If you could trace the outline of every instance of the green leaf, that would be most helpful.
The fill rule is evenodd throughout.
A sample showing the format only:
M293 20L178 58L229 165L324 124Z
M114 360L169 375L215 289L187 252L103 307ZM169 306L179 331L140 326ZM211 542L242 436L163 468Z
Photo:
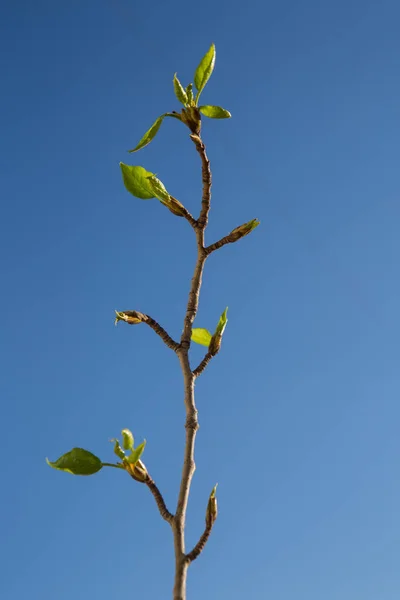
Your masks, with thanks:
M212 44L208 51L202 59L195 72L194 78L194 82L198 92L197 91L196 102L208 81L213 71L215 63L216 53L215 46L216 45Z
M208 347L210 343L212 337L210 332L206 329L200 328L194 328L193 330L192 328L192 333L191 337L192 341L198 344Z
M122 173L124 185L129 192L136 197L143 199L150 199L155 197L152 187L149 182L149 177L153 176L153 174L140 166L133 166L127 165L121 162L120 165Z
M163 203L168 205L170 201L170 196L166 189L164 185L155 175L151 174L147 179L150 187L154 196Z
M145 440L135 449L133 449L129 457L128 458L128 462L131 464L135 464L138 462L142 455L146 445L146 440Z
M123 449L122 449L120 445L119 440L114 438L109 441L114 442L114 452L122 461L125 457L125 453Z
M193 85L191 82L186 88L186 92L188 100L188 105L191 106L194 104L193 89Z
M228 320L227 317L227 313L228 307L226 307L220 318L216 328L215 335L223 336L222 335L224 331Z
M62 456L54 462L50 462L47 458L46 461L52 468L70 473L76 475L85 475L85 476L94 474L102 468L102 463L100 459L89 451L79 448L74 448Z
M132 450L134 446L134 438L132 432L128 429L123 429L121 433L122 433L123 440L122 445L125 451L126 450Z
M140 140L136 147L128 151L131 153L135 152L143 148L149 144L153 139L156 135L162 123L165 116L168 116L164 114L157 118L153 124Z
M210 105L204 105L199 107L199 111L205 116L209 118L218 119L223 119L231 117L231 113L222 107Z
M178 100L185 106L188 104L188 97L186 92L182 85L177 77L177 74L175 73L173 81L174 89L175 94Z

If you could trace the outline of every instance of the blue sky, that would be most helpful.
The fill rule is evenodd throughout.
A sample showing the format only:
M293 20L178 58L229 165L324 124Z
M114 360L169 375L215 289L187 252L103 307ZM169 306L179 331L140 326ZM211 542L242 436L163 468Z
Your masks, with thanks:
M243 222L258 216L263 225L241 242L222 249L208 261L197 325L212 328L226 304L230 314L222 351L197 383L201 428L198 435L197 463L188 518L188 547L192 546L203 529L206 498L217 480L220 515L208 547L189 573L189 600L211 599L338 600L397 600L400 594L399 439L399 190L399 3L393 0L219 3L142 3L120 0L56 3L42 0L5 5L0 26L2 89L0 101L1 254L2 289L1 402L3 482L0 596L49 599L138 597L155 599L171 597L173 560L171 535L146 490L112 468L86 479L52 471L45 463L75 446L87 447L106 461L114 460L110 439L129 426L138 439L147 438L145 461L172 509L176 500L184 440L181 374L175 357L147 327L113 327L113 309L137 309L152 315L175 336L179 335L195 253L190 228L156 202L135 200L123 189L118 166L120 160L155 171L175 196L196 213L201 187L198 158L183 128L172 119L164 124L153 144L134 157L126 154L160 113L178 108L171 85L175 70L186 85L212 40L217 46L217 67L203 95L204 102L220 104L233 112L231 121L207 121L202 128L214 172L213 203L207 241L213 241ZM194 361L201 357L201 348L194 348Z

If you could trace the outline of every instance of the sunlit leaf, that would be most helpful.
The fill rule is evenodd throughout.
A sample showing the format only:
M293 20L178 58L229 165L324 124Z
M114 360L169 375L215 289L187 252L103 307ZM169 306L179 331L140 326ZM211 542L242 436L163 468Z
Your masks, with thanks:
M193 89L193 85L191 82L186 88L186 92L188 100L188 105L191 106L192 106L194 102Z
M223 119L231 117L231 113L222 107L210 105L204 105L199 107L199 111L205 116L209 118L218 119Z
M121 433L122 435L123 440L122 445L124 449L125 450L132 450L134 446L134 438L132 432L128 429L123 429Z
M197 89L197 94L196 99L197 101L200 95L208 81L213 71L215 63L216 53L215 46L216 45L212 44L208 51L202 59L195 72L194 78L194 82Z
M128 458L128 462L131 464L135 464L138 462L142 455L146 445L146 440L145 440L135 449L133 449L129 457Z
M94 474L102 468L102 463L100 459L92 453L81 448L73 448L73 449L60 457L60 458L53 462L46 459L46 461L52 468L70 473L76 475L85 475L85 476Z
M191 338L195 343L208 347L210 343L212 336L210 332L206 329L202 328L193 328Z
M133 195L141 199L150 199L155 197L152 187L150 184L149 179L154 174L139 166L133 166L127 165L121 162L120 165L124 184L127 190Z
M226 307L220 318L215 331L215 334L218 335L222 336L223 333L225 329L226 325L228 321L227 317L227 313L228 307Z
M162 202L168 205L170 200L170 196L166 189L164 185L156 176L152 174L148 178L148 184L154 196L155 197Z
M164 114L157 118L156 120L146 133L143 136L139 142L136 147L128 151L131 153L135 152L143 148L149 144L153 139L156 135L162 123L165 116L168 116Z
M188 97L186 91L183 87L177 76L176 72L173 80L174 90L175 94L178 100L185 106L187 105L188 101Z

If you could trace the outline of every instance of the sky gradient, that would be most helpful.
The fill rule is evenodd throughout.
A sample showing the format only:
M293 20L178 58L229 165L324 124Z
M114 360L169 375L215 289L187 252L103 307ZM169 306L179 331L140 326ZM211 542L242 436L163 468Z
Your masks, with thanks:
M173 573L172 536L147 490L112 468L86 479L55 472L44 463L79 445L112 462L111 439L126 426L147 443L144 459L172 511L177 497L184 440L183 387L177 359L147 327L113 326L114 309L135 309L152 315L175 337L179 337L196 250L188 223L174 217L157 202L135 200L123 187L117 163L139 164L158 174L170 192L196 214L201 193L200 162L184 128L170 118L152 144L133 157L127 154L158 115L179 108L171 87L174 71L186 85L211 42L217 45L216 69L202 96L205 103L219 104L231 111L232 120L203 122L203 134L213 170L213 200L207 239L209 243L256 216L262 224L250 237L220 250L207 261L197 326L213 329L224 307L230 306L222 350L197 382L200 428L197 440L197 463L188 515L188 550L203 530L206 499L217 481L220 514L207 549L189 571L189 600L218 600L398 600L400 593L399 303L400 213L399 128L400 4L394 0L298 1L264 2L141 3L128 0L51 2L21 2L4 5L0 25L1 66L0 133L2 320L0 381L3 475L0 597L16 600L28 597L43 600L134 598L157 600L171 597ZM203 354L199 346L192 351L194 364Z

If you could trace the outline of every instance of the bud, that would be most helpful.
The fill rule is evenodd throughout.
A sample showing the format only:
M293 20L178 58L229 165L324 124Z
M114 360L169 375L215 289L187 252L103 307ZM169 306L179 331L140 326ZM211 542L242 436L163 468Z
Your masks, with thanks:
M190 106L182 110L181 115L181 119L189 128L194 134L199 135L201 130L201 115L197 107L193 106Z
M254 219L234 229L229 235L232 239L232 241L236 241L247 235L261 223L258 219Z
M218 484L216 484L213 489L210 495L207 507L206 516L206 527L212 527L217 518L218 514L217 500L216 495L216 489Z
M135 480L141 483L145 483L149 478L147 470L144 464L141 460L138 460L136 464L124 463L124 467Z
M222 336L224 332L228 320L227 315L228 306L221 316L218 323L214 334L211 339L209 346L209 352L213 357L219 352L221 346L222 340Z
M174 215L182 217L187 212L185 208L178 200L171 196L169 197L169 201L168 203L164 203L167 207Z
M222 336L215 333L212 337L209 347L209 353L213 356L215 356L219 351L221 347L222 340Z
M119 312L115 310L116 316L115 320L115 324L116 326L119 321L124 321L127 323L132 325L141 323L144 319L144 315L142 313L135 311L125 311Z

